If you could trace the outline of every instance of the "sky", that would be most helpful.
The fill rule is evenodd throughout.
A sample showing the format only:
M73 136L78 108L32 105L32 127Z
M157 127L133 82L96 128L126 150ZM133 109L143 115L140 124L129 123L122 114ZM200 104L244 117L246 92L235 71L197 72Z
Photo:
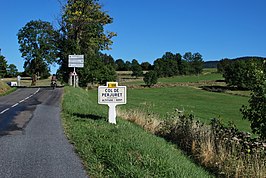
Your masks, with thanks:
M112 50L102 52L112 55L114 59L120 59L131 61L136 58L139 62L150 62L152 65L154 60L163 56L165 52L179 53L182 55L188 52L194 53L199 52L203 57L204 61L217 60L225 58L233 58L247 56L255 56L266 57L266 14L265 10L266 4L266 0L100 0L99 3L103 5L103 10L113 18L113 23L106 26L106 31L112 31L117 33L117 37L113 38ZM54 26L58 27L57 19L61 16L61 6L58 0L0 0L0 42L1 54L5 56L8 64L14 63L18 68L22 72L24 61L19 50L17 35L18 31L28 22L32 20L42 20L51 22ZM53 74L57 67L52 67Z

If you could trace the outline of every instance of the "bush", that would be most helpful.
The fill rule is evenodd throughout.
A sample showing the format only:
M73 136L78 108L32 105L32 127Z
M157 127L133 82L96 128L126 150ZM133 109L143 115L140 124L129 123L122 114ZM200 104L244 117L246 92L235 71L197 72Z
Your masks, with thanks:
M219 119L212 119L211 123L209 126L196 121L193 115L187 115L179 114L177 115L173 115L168 119L162 122L156 134L177 145L189 155L190 155L198 162L209 170L213 171L218 177L261 177L266 173L265 164L265 143L257 138L252 139L249 133L239 131L232 123L229 127L226 127L221 123Z
M150 71L148 72L144 75L144 79L143 79L146 85L150 87L153 85L155 85L157 83L158 79L157 73L154 71Z
M263 83L265 84L257 85L253 90L253 94L252 92L251 97L249 100L249 107L245 106L244 105L241 109L241 111L243 115L243 119L246 119L250 121L251 123L251 128L253 133L258 134L263 138L266 139L266 82Z
M266 139L266 59L263 63L261 70L254 70L253 72L255 77L254 78L255 83L252 89L251 97L249 100L249 106L244 106L240 109L243 115L243 119L248 119L251 123L251 128L253 132L254 133L259 134L262 138Z
M223 73L223 77L224 77L227 84L231 86L236 86L239 88L252 89L256 84L260 83L261 79L260 75L264 74L260 72L263 71L263 61L266 61L265 60L254 58L249 58L247 59L229 60L225 60L221 61L219 67L219 71Z

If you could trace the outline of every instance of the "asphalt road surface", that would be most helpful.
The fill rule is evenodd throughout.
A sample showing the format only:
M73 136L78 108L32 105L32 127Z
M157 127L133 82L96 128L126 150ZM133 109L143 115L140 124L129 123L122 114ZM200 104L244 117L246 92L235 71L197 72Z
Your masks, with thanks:
M0 178L34 178L38 177L49 178L78 178L87 177L80 160L74 152L72 145L68 143L63 131L60 118L60 100L63 89L59 88L54 89L50 88L21 88L7 96L0 97Z

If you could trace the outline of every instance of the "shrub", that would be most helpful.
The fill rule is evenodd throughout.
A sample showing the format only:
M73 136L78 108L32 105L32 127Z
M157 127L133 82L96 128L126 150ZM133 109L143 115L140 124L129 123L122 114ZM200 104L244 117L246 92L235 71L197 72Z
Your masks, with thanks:
M148 72L144 75L144 79L143 79L146 85L150 87L151 86L155 85L157 83L158 79L157 73L154 71L150 71Z
M223 73L223 77L224 77L227 84L231 86L236 86L239 88L251 89L257 84L261 82L261 76L266 74L261 73L262 70L263 72L263 64L265 60L249 58L250 59L240 60L225 60L221 61L219 67L219 71Z
M258 134L263 138L266 139L266 82L263 83L265 84L257 85L253 90L253 94L252 92L251 97L249 100L249 106L243 106L241 109L241 111L243 115L243 119L246 119L250 121L251 123L251 128L253 133Z
M199 121L196 121L193 115L185 115L177 109L176 113L171 114L164 120L160 120L152 114L143 114L143 111L136 115L130 110L127 115L127 119L140 125L145 129L175 144L202 165L217 174L218 177L263 177L266 172L266 143L265 143L257 138L252 138L249 133L239 131L234 124L230 123L229 127L225 127L220 121L219 119L212 119L210 125L200 123ZM121 117L126 116L123 113Z
M262 66L263 66L261 70L257 70L253 72L255 77L255 81L254 85L252 89L251 97L249 100L249 106L244 106L240 109L243 115L243 119L248 119L251 123L251 128L253 132L254 133L259 134L262 138L266 139L266 61L265 59Z

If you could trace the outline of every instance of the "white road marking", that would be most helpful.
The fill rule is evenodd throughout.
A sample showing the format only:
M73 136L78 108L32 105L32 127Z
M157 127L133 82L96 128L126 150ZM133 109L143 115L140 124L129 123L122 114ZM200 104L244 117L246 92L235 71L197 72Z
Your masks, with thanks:
M20 101L18 102L21 103L25 101L25 99L24 99Z
M16 106L30 98L36 94L40 91L40 88L37 88L39 89L32 94L24 99L23 99L17 103L8 108L7 108L0 112L0 115L4 113L12 108L16 107Z
M1 112L0 113L1 114L2 114L9 110L11 108L8 108L6 109Z
M18 105L20 103L17 103L12 106L10 107L12 108Z

